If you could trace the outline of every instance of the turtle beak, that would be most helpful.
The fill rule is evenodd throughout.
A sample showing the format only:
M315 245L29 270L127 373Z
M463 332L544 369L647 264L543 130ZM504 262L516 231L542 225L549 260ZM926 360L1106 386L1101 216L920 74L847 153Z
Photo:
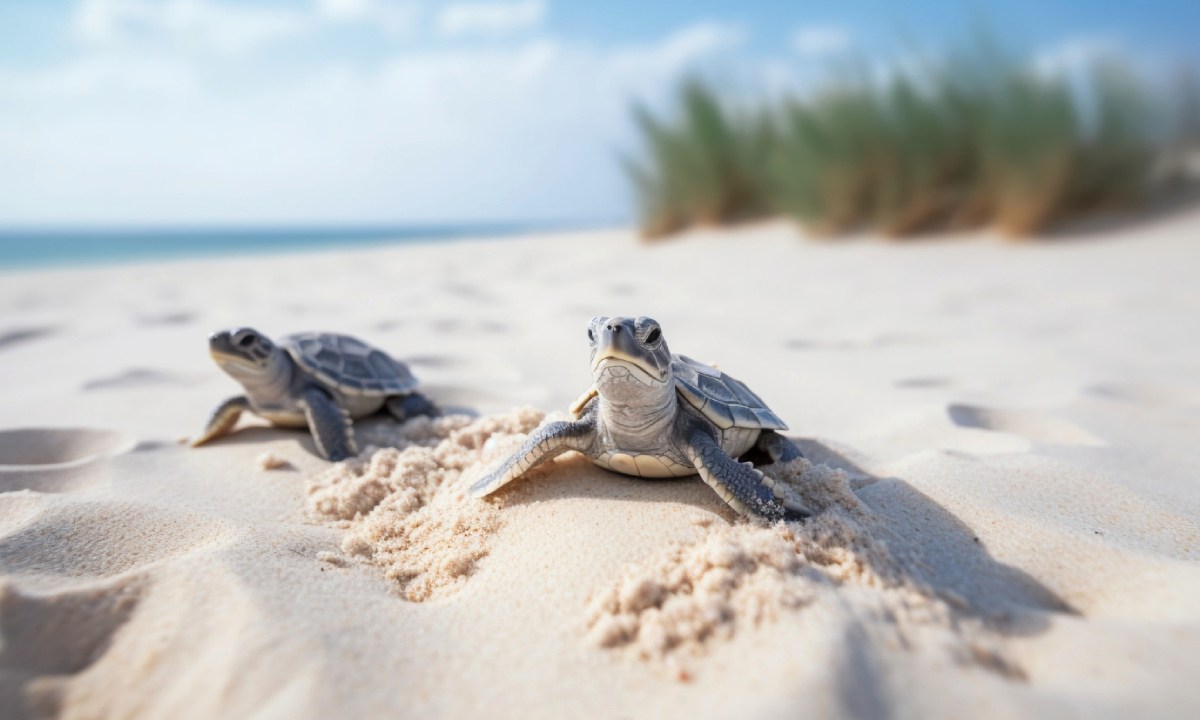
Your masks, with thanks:
M232 336L229 331L218 331L209 336L209 342L210 354L215 358L236 356L233 349Z
M594 377L607 365L618 364L630 366L646 375L648 380L659 383L663 382L662 372L648 355L646 350L640 345L631 328L622 323L620 318L613 318L599 330L591 369Z
M233 363L241 366L254 367L254 360L247 357L245 352L236 346L233 339L233 333L229 331L220 331L210 335L209 340L210 356L219 364Z

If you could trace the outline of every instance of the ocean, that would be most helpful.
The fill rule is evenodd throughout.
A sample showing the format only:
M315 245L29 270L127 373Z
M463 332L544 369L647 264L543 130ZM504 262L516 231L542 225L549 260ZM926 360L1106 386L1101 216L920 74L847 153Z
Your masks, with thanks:
M464 238L501 237L534 232L569 229L565 224L513 224L385 227L204 228L162 229L99 229L91 230L35 229L26 230L0 229L0 269L9 269L104 264L134 261L239 254L257 254L316 249L328 249L422 242L441 242Z

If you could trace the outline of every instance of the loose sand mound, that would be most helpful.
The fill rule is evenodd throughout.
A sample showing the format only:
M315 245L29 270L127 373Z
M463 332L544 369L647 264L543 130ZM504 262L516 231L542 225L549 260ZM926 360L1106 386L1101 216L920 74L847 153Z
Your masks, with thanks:
M677 544L644 563L631 566L595 595L584 610L588 641L595 646L621 651L637 659L678 667L679 659L700 657L741 631L757 628L812 604L835 605L852 613L890 645L903 648L935 635L955 659L980 663L1014 677L1022 672L999 655L982 623L973 620L962 602L955 607L915 577L914 558L897 558L884 539L888 531L854 493L845 472L800 460L763 468L800 502L818 511L808 522L788 524L703 516L696 540ZM360 458L334 466L309 483L308 513L346 531L341 547L346 554L378 565L410 601L423 601L446 594L465 581L486 554L503 518L503 500L476 501L465 495L465 485L516 448L544 416L529 408L481 419L460 416L415 419L401 426L381 424L363 430L370 443ZM341 564L341 557L322 557L325 562Z
M997 651L998 639L955 598L944 599L910 573L912 558L902 559L892 553L883 538L888 532L854 494L845 472L801 460L762 468L817 513L804 523L774 523L740 520L730 524L706 517L699 539L675 546L644 564L629 566L617 581L593 597L587 610L588 640L596 646L624 650L641 659L679 666L678 660L706 655L713 643L731 639L736 632L776 621L781 614L815 604L833 605L856 616L867 631L894 648L934 643L945 647L954 661L978 664L1017 679L1024 673Z
M643 658L662 658L677 652L700 654L710 639L730 637L740 625L756 625L775 619L780 611L802 607L812 601L815 582L856 582L878 587L897 585L895 568L885 548L871 538L861 523L867 512L854 497L843 473L799 461L788 464L788 473L772 473L772 477L784 478L791 489L808 480L813 495L822 496L819 514L804 524L739 521L728 525L713 517L703 518L703 532L697 541L679 544L643 565L630 566L618 582L593 598L588 611L589 639L601 647L627 647ZM810 493L797 493L807 499Z
M543 412L524 407L507 414L478 419L458 414L434 419L416 418L398 427L381 424L367 429L362 435L370 442L359 459L340 463L310 482L307 503L310 515L347 530L341 547L348 555L368 560L382 568L387 577L398 582L406 599L423 602L453 587L472 572L477 561L488 553L488 539L501 525L498 505L469 498L457 482L468 468L478 468L511 452L543 418Z

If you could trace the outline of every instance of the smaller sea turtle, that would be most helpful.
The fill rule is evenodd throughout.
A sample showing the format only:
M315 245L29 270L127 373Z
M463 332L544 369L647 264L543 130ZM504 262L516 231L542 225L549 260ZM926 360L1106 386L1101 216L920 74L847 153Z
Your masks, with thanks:
M798 447L777 432L788 428L745 384L714 368L670 351L658 322L650 318L593 317L587 331L594 384L573 406L574 421L551 421L537 428L515 454L470 488L475 497L486 495L564 451L576 450L600 466L620 473L648 478L675 477L699 474L736 512L774 519L801 519L811 514L806 508L777 495L775 483L750 463L739 462L737 458L756 446L777 463L802 457Z
M245 388L246 393L223 402L213 413L203 434L192 443L193 447L230 432L243 411L250 410L279 426L309 428L321 456L336 462L357 454L350 421L384 409L400 420L437 411L431 401L414 390L418 382L408 368L385 353L351 336L316 332L287 335L277 345L261 333L248 327L214 333L209 339L210 353L218 365Z

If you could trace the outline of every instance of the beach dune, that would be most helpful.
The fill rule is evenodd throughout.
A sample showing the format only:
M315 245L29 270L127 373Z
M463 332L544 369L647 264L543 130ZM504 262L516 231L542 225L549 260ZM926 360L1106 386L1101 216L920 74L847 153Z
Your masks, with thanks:
M1195 717L1200 710L1200 482L1200 343L1197 338L1200 215L1189 213L1082 241L1013 245L985 236L904 244L807 242L785 223L694 233L678 241L645 247L624 230L260 257L7 272L0 283L0 709L2 717L896 717ZM739 518L697 478L649 482L604 471L572 453L481 501L464 491L549 414L563 412L588 384L586 321L596 314L650 315L661 321L673 348L742 378L786 421L807 459L765 468L818 512L808 523L774 526ZM333 466L316 457L310 436L247 417L236 434L194 450L179 441L200 431L210 409L238 389L209 360L204 339L212 329L249 324L270 334L327 329L357 335L407 361L447 415L405 423L369 419L357 428L361 459Z

